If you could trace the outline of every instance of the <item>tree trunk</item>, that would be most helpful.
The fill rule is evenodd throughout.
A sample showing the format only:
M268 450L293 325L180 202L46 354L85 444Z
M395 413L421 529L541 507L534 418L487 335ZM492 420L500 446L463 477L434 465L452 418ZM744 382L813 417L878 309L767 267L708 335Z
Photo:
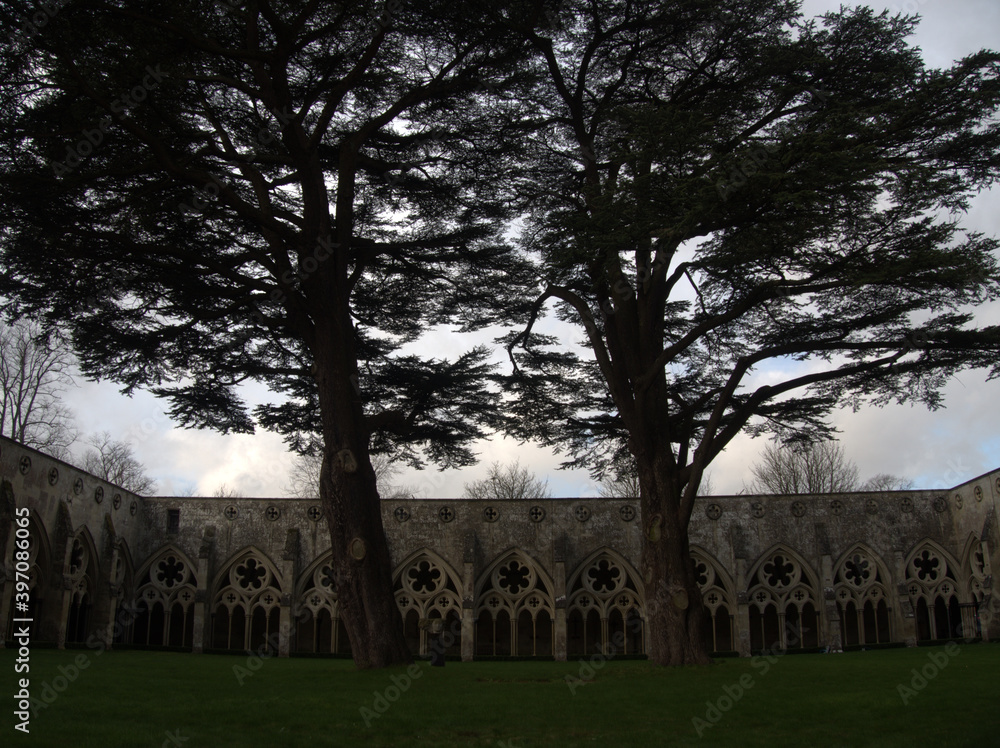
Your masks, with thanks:
M693 561L690 556L686 522L679 517L681 488L671 473L676 469L654 454L644 460L637 456L641 492L643 541L642 562L646 596L647 651L650 661L660 665L680 665L707 664L711 662L703 634L704 608Z
M355 383L357 371L352 342L341 337L337 345L317 346L316 371L325 447L320 479L320 493L332 540L332 564L340 615L347 632L356 666L363 669L384 667L413 662L404 637L402 621L393 596L391 560L383 526L375 473L368 452L369 436Z

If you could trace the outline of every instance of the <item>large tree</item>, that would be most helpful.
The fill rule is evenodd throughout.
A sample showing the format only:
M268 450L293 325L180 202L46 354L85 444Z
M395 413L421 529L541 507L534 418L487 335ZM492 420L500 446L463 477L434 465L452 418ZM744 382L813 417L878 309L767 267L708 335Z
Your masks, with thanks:
M320 492L328 518L339 607L359 668L410 661L395 602L370 450L390 450L414 464L465 465L474 459L468 445L497 419L485 350L477 348L448 361L399 350L434 324L465 330L510 320L483 307L485 297L507 311L520 291L515 253L498 238L507 216L518 207L512 161L521 125L519 46L489 24L477 2L402 4L187 0L170 4L110 1L62 3L29 33L13 34L1 63L0 105L4 113L0 198L6 312L37 317L49 328L69 331L85 375L113 379L127 392L144 387L171 401L170 416L185 426L249 433L256 425L276 429L301 450L319 433L324 448ZM284 398L251 413L239 394L239 384L260 381ZM33 17L34 4L15 2L0 7L8 22Z
M941 387L953 373L974 366L1000 373L1000 330L973 325L973 308L1000 293L996 240L960 228L958 221L972 196L997 180L999 163L1000 54L977 52L946 70L929 70L906 40L916 20L854 8L806 21L793 1L749 0L652 3L567 1L538 21L520 26L548 80L535 105L554 124L538 139L534 208L522 243L544 261L546 285L536 302L537 314L553 303L559 318L581 326L586 355L580 360L528 326L508 338L525 419L520 437L536 436L571 450L571 463L600 470L625 450L635 460L640 486L649 657L661 665L708 662L701 631L704 612L689 551L688 528L704 470L740 431L773 432L786 441L820 439L831 432L826 418L833 407L899 400L941 405ZM765 378L755 371L773 365Z

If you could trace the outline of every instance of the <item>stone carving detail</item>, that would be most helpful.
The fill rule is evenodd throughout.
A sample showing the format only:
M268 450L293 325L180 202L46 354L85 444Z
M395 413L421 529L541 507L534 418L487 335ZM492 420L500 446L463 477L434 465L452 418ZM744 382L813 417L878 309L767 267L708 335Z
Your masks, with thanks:
M758 501L759 502L751 502L750 508L752 516L759 519L763 517L765 513L765 509L763 503Z
M131 516L135 516L137 514L138 506L137 501L132 500L130 504L129 511Z
M102 503L104 496L104 491L103 487L99 486L95 489L94 496L95 502L99 504Z
M447 523L452 522L455 518L455 513L453 509L449 506L445 506L440 508L438 514L441 521Z
M279 508L275 505L271 505L266 508L265 513L266 518L271 521L275 521L279 518L281 513Z
M830 502L830 509L834 515L838 516L842 514L844 510L844 506L842 501L838 499L835 499Z
M805 515L807 507L805 503L801 500L797 500L792 503L791 508L791 513L796 517L801 517Z
M706 516L710 519L714 521L718 520L722 515L723 511L721 506L717 503L711 503L706 508Z
M30 456L24 454L20 459L18 464L19 472L23 475L27 475L31 468L32 462Z
M236 519L238 515L238 510L234 505L230 505L225 508L224 513L225 518L231 521Z
M116 511L120 508L122 501L122 497L120 493L115 493L113 497L113 507Z
M961 509L963 506L963 500L961 494L956 493L954 497L954 501L956 509Z
M323 515L322 508L318 505L314 505L309 507L307 511L307 515L310 520L314 522L318 522Z
M873 498L869 498L866 502L866 513L873 516L878 514L880 509L879 504L877 500Z
M409 511L406 507L402 506L397 506L393 513L395 519L400 523L405 522L409 520L411 515Z
M621 507L619 511L621 517L623 521L630 522L635 518L636 514L634 507L630 505L626 504Z
M499 519L500 513L496 508L492 506L487 506L483 511L483 515L484 519L488 522L495 522Z
M73 489L74 495L80 495L83 491L84 487L84 483L82 478L78 477L74 482Z
M538 505L530 507L528 515L531 521L537 523L542 521L545 519L546 513L545 509Z
M939 513L943 513L947 508L947 502L944 497L936 497L933 501L933 509Z
M904 513L911 513L913 509L913 500L909 497L903 497L900 501L900 510Z
M591 514L591 510L585 505L578 505L574 510L574 515L578 521L582 522L586 522L590 518Z
M57 484L59 479L59 473L58 468L52 467L48 474L48 483L53 486Z

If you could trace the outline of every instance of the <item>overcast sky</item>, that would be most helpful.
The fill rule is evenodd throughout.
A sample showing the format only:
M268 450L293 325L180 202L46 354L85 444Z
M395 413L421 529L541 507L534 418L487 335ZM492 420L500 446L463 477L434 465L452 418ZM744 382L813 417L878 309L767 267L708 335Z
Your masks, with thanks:
M213 432L178 429L163 414L163 404L145 392L128 399L120 395L115 384L78 381L78 387L65 394L84 435L105 430L134 444L137 456L158 483L159 495L209 495L223 484L253 498L287 496L288 475L293 463L279 436L264 431L254 435L222 436ZM858 464L862 480L882 471L912 478L916 488L946 488L1000 466L1000 382L987 383L985 371L968 371L951 381L946 389L945 408L932 413L921 407L902 406L837 412L833 419L849 456ZM909 0L905 2L867 3L876 8L923 15L914 41L930 66L942 67L977 49L1000 46L1000 2L996 0ZM498 438L480 446L481 464L463 471L403 471L396 480L412 488L422 497L458 497L465 483L483 476L490 462L516 459L547 480L553 497L594 496L598 490L584 471L559 471L557 467L562 458L551 451ZM715 494L739 493L765 440L740 437L715 461L709 471ZM994 236L1000 235L1000 189L980 195L963 224ZM436 356L455 355L473 343L435 334L432 344ZM806 15L817 15L841 3L807 0L802 4ZM980 310L978 324L1000 324L1000 304ZM251 402L267 400L267 392L251 387L245 394Z

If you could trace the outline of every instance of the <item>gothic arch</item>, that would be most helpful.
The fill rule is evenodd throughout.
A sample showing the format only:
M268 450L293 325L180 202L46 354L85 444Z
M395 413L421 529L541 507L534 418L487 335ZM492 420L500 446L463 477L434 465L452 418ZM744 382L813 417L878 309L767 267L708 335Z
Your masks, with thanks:
M277 568L265 553L252 544L235 553L225 562L213 581L212 612L213 643L216 648L244 650L276 650L280 615L280 602L283 583Z
M915 544L906 558L905 568L906 588L915 613L918 640L936 640L963 637L965 628L962 611L962 602L967 603L970 593L962 589L962 568L954 556L933 540L925 538Z
M476 652L482 655L551 656L554 633L554 583L540 564L519 548L513 548L497 556L480 576L475 586L476 632Z
M332 548L311 562L300 575L295 587L294 625L295 651L327 654L350 654L350 643L344 625L339 616L339 607L332 565Z
M988 549L976 533L971 532L962 555L962 569L969 601L969 616L972 620L967 623L973 636L982 637L982 630L981 607L986 600L987 590L983 588L986 580L991 574L991 561Z
M92 536L88 528L84 525L75 532L63 570L63 578L69 582L70 599L65 622L65 642L85 642L90 634L91 618L98 581L101 580L98 552Z
M579 564L570 576L567 588L567 655L602 653L638 654L644 651L645 592L640 574L628 560L612 548L605 546L594 551Z
M711 553L699 546L692 545L690 551L695 567L696 576L706 613L703 634L712 651L721 652L735 651L735 623L736 605L735 586L730 575Z
M890 642L892 638L890 610L892 579L887 566L877 552L864 543L856 543L840 556L834 567L834 593L840 624L841 640L845 646L865 645Z
M428 646L428 632L419 625L421 620L439 618L445 621L445 628L452 633L452 645L445 653L457 653L460 649L462 596L462 579L455 569L438 554L429 548L421 548L411 553L396 568L393 574L393 584L395 599L403 620L404 630L408 645L415 654L426 654Z
M818 646L820 625L819 613L821 596L818 575L799 553L785 544L779 542L762 554L748 573L748 596L750 619L751 649L764 650L813 647Z
M112 638L114 643L133 643L133 628L138 612L136 608L135 569L128 543L119 537L115 543L112 564L109 574L111 593L115 606L113 622Z
M143 646L170 646L187 647L193 644L194 606L198 589L197 566L180 548L173 544L166 544L153 553L141 567L136 577L135 603L130 612L134 619L131 623L132 643Z

